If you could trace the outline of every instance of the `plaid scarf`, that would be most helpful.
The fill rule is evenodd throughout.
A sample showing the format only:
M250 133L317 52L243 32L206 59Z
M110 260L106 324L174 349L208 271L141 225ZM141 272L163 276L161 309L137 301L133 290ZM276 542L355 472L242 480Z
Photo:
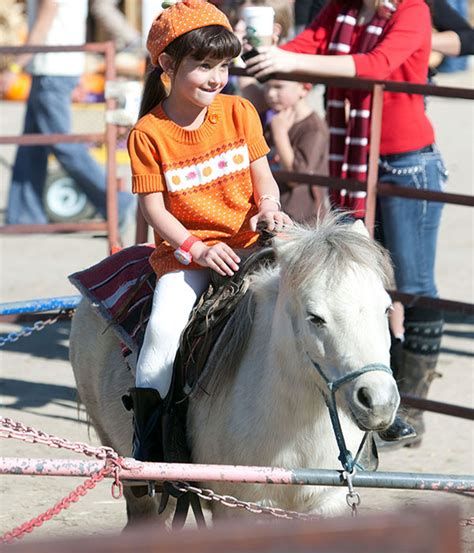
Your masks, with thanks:
M330 130L330 145L329 168L331 177L352 178L365 182L367 177L368 148L370 133L371 93L365 90L332 88L328 92L328 119ZM360 9L349 7L342 11L336 20L328 47L328 54L337 55L347 55L353 51L359 53L365 53L371 51L380 40L385 25L389 19L377 13L370 22L362 31L356 42L352 45L352 39ZM365 214L365 207L366 191L332 190L332 201L335 206L353 211L356 218L363 218ZM346 106L349 112L347 117Z

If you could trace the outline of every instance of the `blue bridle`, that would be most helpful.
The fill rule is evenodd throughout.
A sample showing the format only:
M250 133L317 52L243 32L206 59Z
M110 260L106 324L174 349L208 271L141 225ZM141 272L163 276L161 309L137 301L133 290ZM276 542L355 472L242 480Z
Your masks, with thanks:
M392 376L394 372L387 366L380 363L374 363L363 366L362 368L347 374L340 378L332 382L328 379L318 363L317 363L308 356L311 362L326 383L329 394L325 393L321 390L323 396L329 412L331 422L339 450L339 459L345 471L351 474L357 463L357 454L355 462L351 452L347 448L338 414L335 394L341 386L355 379L364 374L374 371L384 371ZM368 435L367 431L357 453L361 452L363 446Z

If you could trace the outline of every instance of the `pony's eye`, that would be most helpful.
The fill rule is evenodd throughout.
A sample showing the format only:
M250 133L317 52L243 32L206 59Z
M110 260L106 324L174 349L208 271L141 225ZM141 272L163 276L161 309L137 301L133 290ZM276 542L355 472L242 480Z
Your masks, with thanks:
M307 319L313 324L318 327L321 327L325 325L326 323L326 321L321 317L317 315L310 313L308 313L308 315Z

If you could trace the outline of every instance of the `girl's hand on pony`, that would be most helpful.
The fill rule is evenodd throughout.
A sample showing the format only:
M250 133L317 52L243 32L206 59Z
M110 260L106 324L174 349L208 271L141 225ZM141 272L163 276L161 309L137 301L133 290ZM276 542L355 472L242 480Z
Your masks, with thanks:
M223 276L233 276L235 272L239 269L238 263L240 262L240 258L236 254L227 244L220 242L212 246L208 246L202 242L197 242L191 247L190 251L194 261L198 264L204 267L208 267Z
M257 227L257 224L262 223L266 224L266 228L269 232L276 231L281 231L286 226L292 226L293 222L291 218L285 213L281 211L272 209L265 209L260 210L258 214L254 216L250 219L250 226L253 231L256 231Z

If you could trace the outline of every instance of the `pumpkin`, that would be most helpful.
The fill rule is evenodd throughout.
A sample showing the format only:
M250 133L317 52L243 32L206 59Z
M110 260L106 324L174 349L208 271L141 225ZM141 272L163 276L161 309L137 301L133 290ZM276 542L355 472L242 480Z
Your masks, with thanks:
M26 101L28 97L31 85L31 75L24 73L19 73L6 91L4 95L4 100L19 101Z

